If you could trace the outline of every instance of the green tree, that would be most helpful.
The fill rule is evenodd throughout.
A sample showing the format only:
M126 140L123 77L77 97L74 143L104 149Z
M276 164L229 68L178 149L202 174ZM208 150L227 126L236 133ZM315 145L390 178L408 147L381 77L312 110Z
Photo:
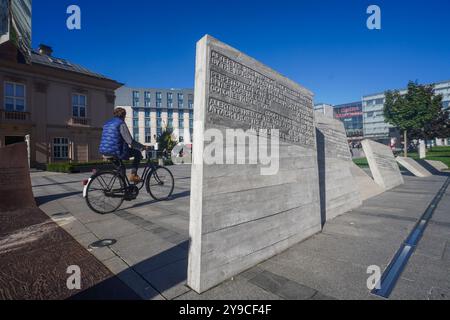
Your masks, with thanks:
M410 131L408 135L409 139L420 139L431 140L437 138L446 138L450 137L450 110L442 108L435 119L425 124L424 128L417 130Z
M158 138L157 140L158 144L158 147L162 152L170 155L171 152L173 148L177 145L177 141L174 139L173 134L173 129L169 128L166 128Z
M408 143L408 132L424 132L427 124L438 118L440 112L442 108L442 96L434 94L434 86L430 85L422 85L411 81L408 85L407 93L403 95L398 91L389 91L385 92L386 100L384 107L384 117L388 123L398 128L403 132L404 138L404 149L405 157L407 157Z

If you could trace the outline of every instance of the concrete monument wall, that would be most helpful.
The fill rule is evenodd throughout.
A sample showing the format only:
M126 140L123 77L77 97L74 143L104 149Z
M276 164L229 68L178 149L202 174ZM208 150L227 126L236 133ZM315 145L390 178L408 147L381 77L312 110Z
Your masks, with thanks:
M426 148L425 141L421 140L420 139L419 146L419 158L421 159L425 159L426 157Z
M317 158L312 97L311 92L246 55L208 36L204 36L197 44L195 85L194 136L190 212L190 242L188 276L188 285L198 292L202 292L263 261L321 230L318 183ZM270 145L270 152L274 162L278 161L278 170L267 175L262 174L262 170L269 167L260 163L250 165L249 151L234 157L237 162L245 160L245 164L220 164L211 162L209 158L213 153L218 159L224 150L222 158L230 157L230 149L222 150L221 139L207 138L213 131L226 137L226 129L255 130L245 141L238 142L238 147L254 147L250 140L256 138L264 142L262 132L257 138L256 130L273 129L279 129L279 157L275 146ZM278 134L272 131L272 138Z
M432 160L424 160L427 164L436 170L440 172L448 170L449 168L446 164L440 161Z
M412 158L398 157L396 159L399 164L400 164L410 172L414 175L418 177L427 177L432 175L430 172Z
M372 175L376 183L386 191L403 184L404 181L397 163L391 148L387 146L368 139L362 140L362 145L368 161Z
M342 122L328 117L322 114L316 113L315 118L318 156L319 186L320 194L322 225L328 220L360 206L362 202L357 184L352 174L351 169L353 163L344 126Z
M361 200L364 201L371 198L376 196L384 192L384 189L375 182L365 171L355 164L353 163L351 167L351 171L354 179L356 183L356 187L360 195Z

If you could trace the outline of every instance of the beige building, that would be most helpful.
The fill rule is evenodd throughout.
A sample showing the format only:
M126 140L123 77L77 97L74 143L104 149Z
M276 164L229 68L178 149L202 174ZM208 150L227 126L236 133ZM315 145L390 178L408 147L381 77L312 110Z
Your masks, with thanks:
M30 165L40 167L47 163L64 161L83 162L100 159L98 148L104 123L111 118L115 101L115 91L121 84L66 60L54 57L51 48L46 46L40 46L39 50L31 52L25 55L11 42L0 44L0 146L29 140Z

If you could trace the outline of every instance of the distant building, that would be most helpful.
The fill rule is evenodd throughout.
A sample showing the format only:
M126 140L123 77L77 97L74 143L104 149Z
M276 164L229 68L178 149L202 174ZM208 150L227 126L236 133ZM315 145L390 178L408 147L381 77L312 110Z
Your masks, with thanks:
M327 117L332 118L334 117L333 105L323 103L319 103L314 105L314 110L316 113L320 113Z
M166 128L171 129L178 141L188 143L192 142L194 120L193 116L194 100L194 91L191 89L166 89L122 87L116 90L116 107L121 107L127 110L127 115L126 122L135 140L145 145L155 145L157 136L158 138Z
M399 138L400 132L391 125L386 122L383 113L385 98L385 92L364 96L362 100L363 106L363 117L364 137L370 138L379 141L383 143L388 144L392 138ZM435 94L442 94L443 98L443 108L449 108L450 102L450 81L435 83ZM440 145L449 143L448 139L442 141L438 138L437 144ZM400 94L405 94L406 90L400 90Z
M345 104L337 105L333 107L334 111L334 118L342 121L344 125L348 139L351 141L357 142L362 140L364 135L363 126L363 113L362 102L354 102Z

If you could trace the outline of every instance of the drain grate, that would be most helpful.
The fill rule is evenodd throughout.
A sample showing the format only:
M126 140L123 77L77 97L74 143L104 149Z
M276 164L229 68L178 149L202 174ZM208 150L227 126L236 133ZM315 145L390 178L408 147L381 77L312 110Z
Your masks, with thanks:
M113 239L104 239L95 242L89 245L88 249L95 249L107 247L115 244L116 242L117 244L117 240Z
M382 276L380 284L380 289L373 289L371 293L388 299L397 282L409 259L413 253L423 234L434 212L450 184L450 177L446 181L424 213L399 250L396 254L386 270L385 271Z

